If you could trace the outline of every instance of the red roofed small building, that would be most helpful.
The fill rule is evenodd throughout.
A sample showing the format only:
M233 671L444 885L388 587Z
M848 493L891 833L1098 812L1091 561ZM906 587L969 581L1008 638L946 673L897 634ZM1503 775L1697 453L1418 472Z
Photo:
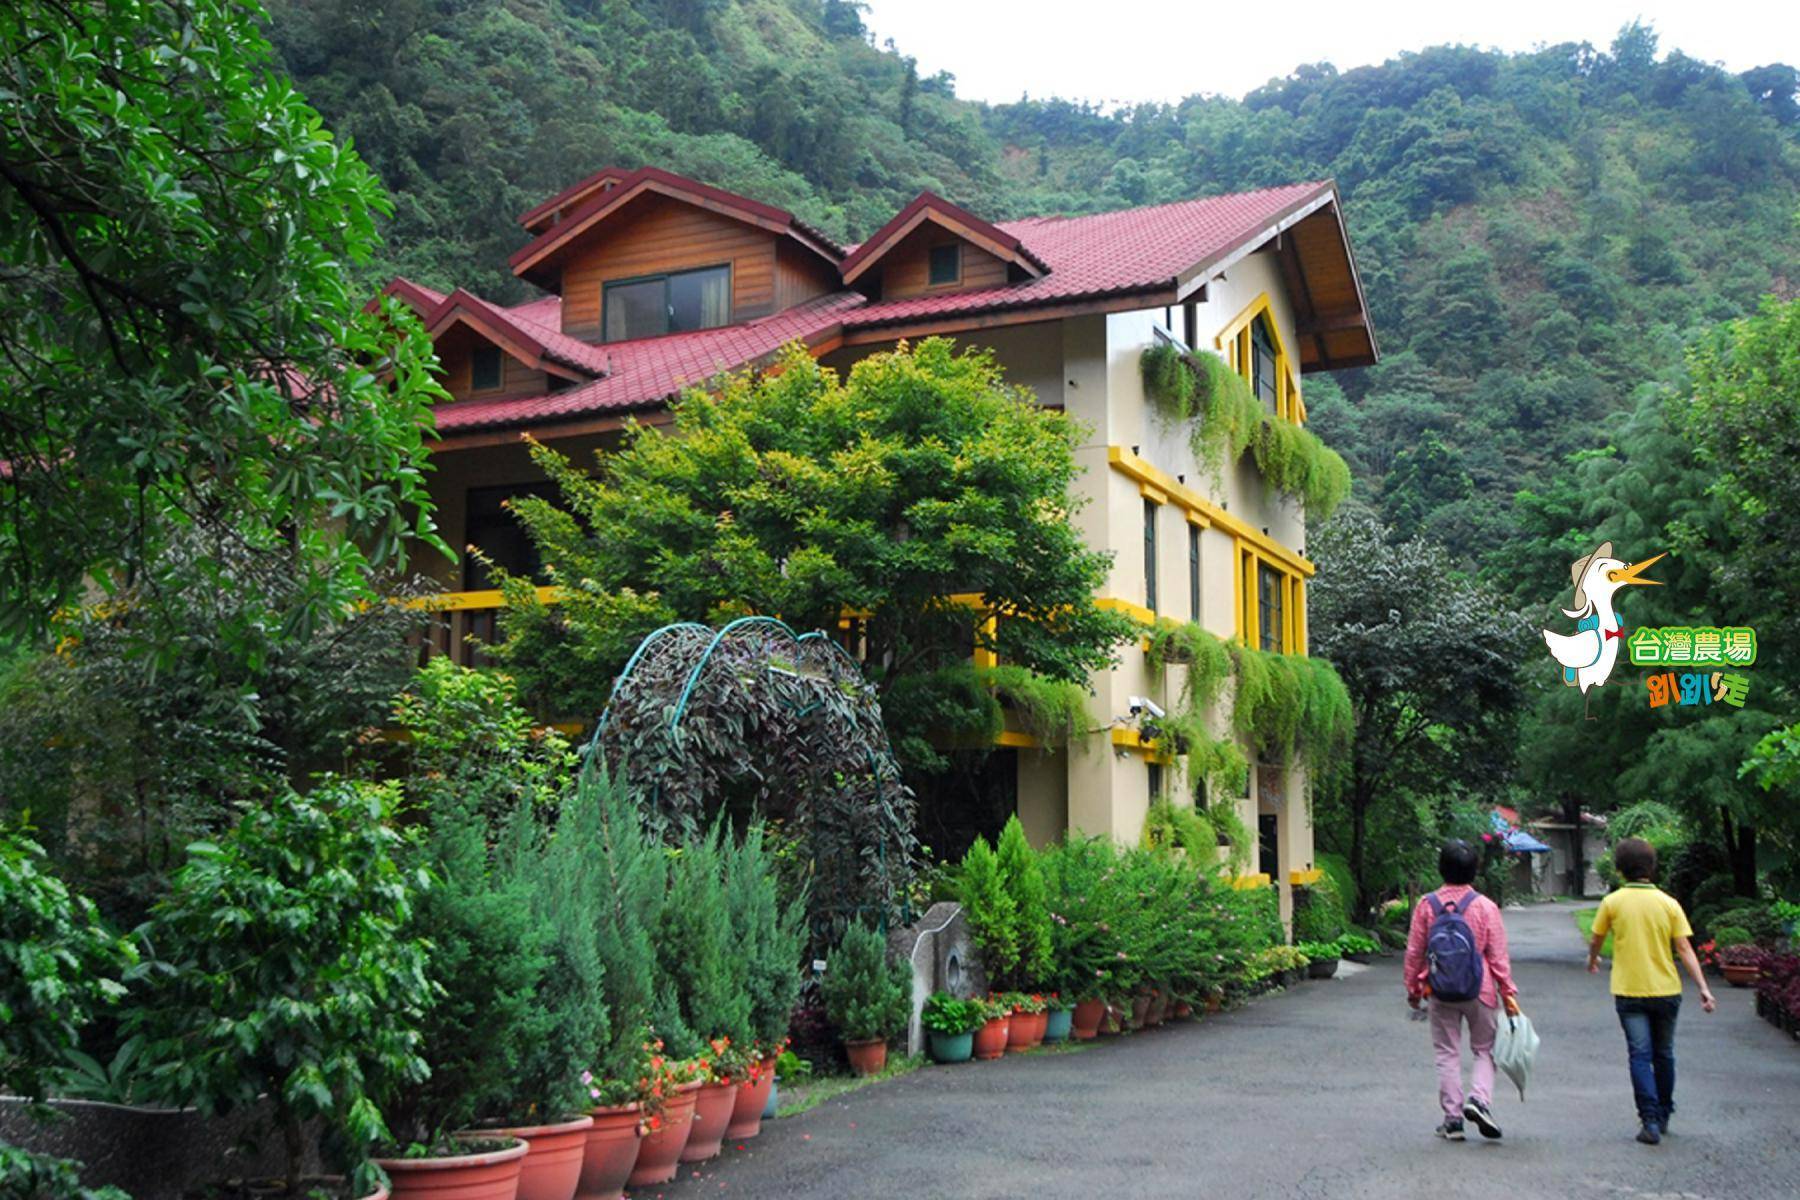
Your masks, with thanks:
M1162 420L1144 395L1139 359L1159 339L1225 357L1278 419L1305 422L1301 382L1306 373L1372 364L1378 353L1333 184L1312 182L1115 212L994 222L924 192L860 245L845 248L785 210L654 168L600 170L520 217L528 242L509 260L515 273L546 293L522 305L497 306L461 290L445 295L398 278L386 290L418 310L436 342L452 400L438 407L434 492L447 541L478 546L509 569L530 569L530 547L500 507L504 498L543 486L520 444L526 432L578 458L615 441L625 420L661 421L672 397L725 371L759 366L793 340L840 369L903 338L943 334L991 348L1010 379L1095 431L1083 448L1083 535L1115 556L1101 602L1151 621L1169 615L1272 650L1306 653L1304 512L1264 482L1247 456L1218 478L1194 458L1185 432ZM1097 733L1062 751L1031 750L1024 735L1007 733L998 761L1030 835L1040 843L1073 829L1135 841L1154 793L1175 794L1178 772L1138 737L1130 712L1134 697L1173 700L1179 682L1154 676L1135 647L1094 681ZM1289 886L1312 877L1312 843L1302 776L1286 764L1257 764L1238 811L1262 844L1250 881ZM494 597L478 560L436 567L452 596L453 638L489 628Z

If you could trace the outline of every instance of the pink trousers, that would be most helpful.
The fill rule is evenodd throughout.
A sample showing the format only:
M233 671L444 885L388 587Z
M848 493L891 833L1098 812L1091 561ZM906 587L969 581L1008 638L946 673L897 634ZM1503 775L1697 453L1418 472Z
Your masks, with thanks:
M1469 1028L1469 1042L1474 1060L1468 1095L1484 1104L1490 1104L1495 1072L1493 1050L1497 1029L1498 1008L1484 1005L1478 1000L1447 1002L1433 998L1429 1001L1431 1034L1439 1085L1439 1099L1444 1112L1448 1117L1461 1119L1464 1100L1461 1065L1462 1024L1466 1021Z

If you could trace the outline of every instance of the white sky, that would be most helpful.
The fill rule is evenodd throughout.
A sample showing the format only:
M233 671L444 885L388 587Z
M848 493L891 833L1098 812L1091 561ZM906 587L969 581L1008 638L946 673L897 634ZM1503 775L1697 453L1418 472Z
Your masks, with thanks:
M1737 71L1772 62L1800 63L1800 4L1792 0L1421 0L1239 0L1230 4L1196 0L872 0L865 18L879 45L892 37L901 53L917 58L922 76L946 70L955 75L958 96L1005 103L1026 94L1103 102L1173 101L1198 91L1239 97L1301 64L1329 60L1341 70L1381 62L1400 52L1451 42L1515 51L1573 40L1606 48L1619 28L1640 16L1658 31L1660 56L1674 49Z

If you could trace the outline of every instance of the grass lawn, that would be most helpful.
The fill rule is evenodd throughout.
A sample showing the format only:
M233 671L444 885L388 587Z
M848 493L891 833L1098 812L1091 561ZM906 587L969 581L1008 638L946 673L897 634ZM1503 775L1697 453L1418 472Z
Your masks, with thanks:
M1593 935L1592 926L1598 910L1594 909L1586 909L1575 912L1574 916L1584 944L1590 943ZM1611 957L1613 950L1613 939L1609 931L1603 944L1601 952L1603 956Z

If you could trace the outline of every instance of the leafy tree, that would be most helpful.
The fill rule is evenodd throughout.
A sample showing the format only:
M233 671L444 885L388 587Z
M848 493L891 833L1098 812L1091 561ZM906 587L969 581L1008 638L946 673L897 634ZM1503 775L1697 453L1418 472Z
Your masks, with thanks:
M1524 620L1489 589L1459 575L1445 551L1420 539L1394 544L1379 519L1365 509L1352 509L1312 536L1310 548L1321 568L1310 592L1313 653L1330 662L1348 690L1355 731L1353 750L1341 773L1342 803L1347 814L1347 845L1331 847L1346 852L1359 887L1356 910L1365 912L1375 898L1369 832L1372 813L1449 781L1502 780L1512 754L1514 721L1523 699L1517 667L1529 648Z
M48 1073L64 1067L67 1052L77 1047L80 1029L125 992L117 977L137 959L132 946L103 929L91 901L70 893L64 884L44 870L44 849L25 836L0 828L0 1087L35 1102L43 1099Z
M432 992L425 971L428 947L409 933L414 897L428 884L425 876L405 873L395 859L404 839L392 826L395 789L331 780L305 796L289 792L250 812L218 843L197 842L146 926L148 987L127 1016L127 1030L145 1035L154 1088L170 1102L216 1112L270 1100L285 1153L287 1194L297 1196L311 1122L321 1121L341 1139L362 1176L367 1148L389 1136L373 1094L425 1078L417 1024Z
M306 562L335 605L371 595L369 569L402 564L409 538L436 542L423 471L430 402L444 394L431 376L431 347L411 315L391 303L366 312L354 273L375 252L375 219L390 208L373 173L323 129L320 118L275 71L255 6L230 0L110 0L76 9L52 0L25 0L0 16L0 275L0 461L0 624L35 633L88 582L137 584L179 528L225 534L255 553ZM205 573L156 580L161 598L205 588ZM224 629L224 649L252 659L253 630Z
M845 611L870 613L862 625L868 674L881 690L890 737L904 766L931 769L943 766L918 707L947 700L946 691L915 686L967 658L969 645L995 649L1012 667L1047 679L1085 683L1087 671L1108 663L1131 623L1093 603L1108 558L1086 548L1073 524L1076 427L1005 385L990 357L932 339L857 363L845 381L793 347L771 377L730 379L716 396L692 391L675 406L675 437L648 426L631 431L620 451L598 458L599 475L591 479L553 451L536 446L533 458L559 483L567 508L533 497L514 505L554 581L569 585L561 604L545 607L514 582L501 653L528 693L593 713L603 706L610 681L643 634L676 619L718 624L745 613L778 613L794 628L834 630ZM973 592L1005 620L990 628L984 611L945 598Z

